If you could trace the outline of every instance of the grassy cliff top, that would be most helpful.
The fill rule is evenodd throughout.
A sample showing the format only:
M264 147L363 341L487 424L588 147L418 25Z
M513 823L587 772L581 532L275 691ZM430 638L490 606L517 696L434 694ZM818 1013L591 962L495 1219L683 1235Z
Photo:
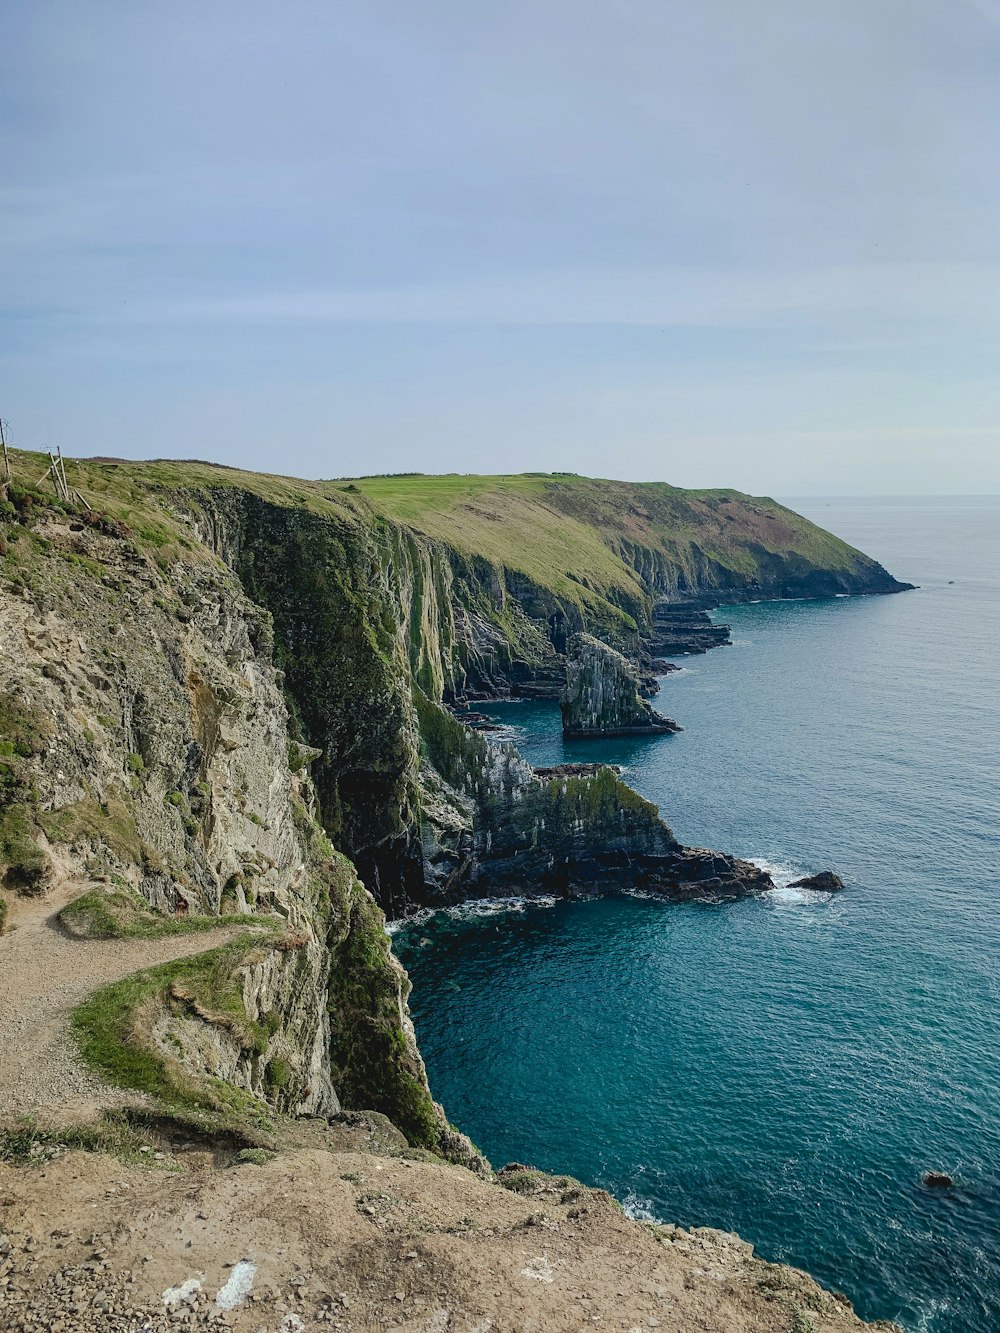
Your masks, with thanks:
M693 588L706 562L750 578L772 557L837 572L860 573L877 566L849 545L771 499L725 490L685 490L660 482L636 483L589 478L567 473L506 475L406 474L331 480L307 480L250 472L204 462L163 460L132 462L91 459L67 461L69 485L80 490L91 505L127 522L139 539L155 546L193 546L190 532L172 513L178 494L192 496L214 489L243 489L273 503L359 524L384 517L452 547L466 556L479 557L525 575L540 586L581 603L612 593L632 599L647 592L637 567L647 563L647 555L680 570ZM47 466L45 454L11 451L15 482L35 485Z
M525 520L538 531L577 540L580 527L617 552L622 541L672 555L685 543L696 540L705 553L731 563L735 555L747 566L753 561L746 548L753 545L776 554L795 552L827 569L851 568L860 552L774 500L725 489L681 489L662 482L629 482L590 478L568 473L532 473L516 475L404 475L357 478L352 483L390 517L470 552L503 555L503 560L533 557L534 537L522 531ZM527 548L508 544L526 536Z

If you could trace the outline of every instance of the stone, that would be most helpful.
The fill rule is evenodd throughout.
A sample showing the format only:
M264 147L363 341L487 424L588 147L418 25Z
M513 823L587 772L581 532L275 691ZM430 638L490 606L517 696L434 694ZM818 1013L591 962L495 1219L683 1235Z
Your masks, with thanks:
M681 730L677 723L655 711L641 695L641 680L637 669L622 654L588 634L577 634L569 641L566 668L566 683L560 700L564 736L568 739L632 736L675 733Z
M921 1179L924 1186L928 1188L939 1189L945 1189L953 1187L954 1181L952 1177L946 1173L933 1171L929 1171L924 1173Z
M845 886L843 880L832 871L826 870L813 875L801 878L791 883L788 887L795 888L802 888L830 892L843 890Z

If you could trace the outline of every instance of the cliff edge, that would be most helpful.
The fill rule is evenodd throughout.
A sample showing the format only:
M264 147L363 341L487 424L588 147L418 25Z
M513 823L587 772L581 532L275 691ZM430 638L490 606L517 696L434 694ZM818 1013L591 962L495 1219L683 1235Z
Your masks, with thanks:
M353 1115L385 1117L380 1151L412 1152L474 1193L492 1168L433 1101L407 1009L408 978L391 951L384 915L511 889L584 895L641 883L663 893L719 897L769 889L764 872L725 854L681 847L658 812L609 770L538 775L515 750L462 726L448 705L476 691L546 691L563 675L567 633L592 628L638 658L664 584L679 590L679 565L609 529L610 545L570 509L588 487L528 479L508 487L536 521L580 540L544 579L529 546L516 556L517 511L469 522L467 497L445 509L452 538L428 531L427 509L404 522L359 484L295 482L196 464L71 463L72 499L35 486L45 459L13 451L14 478L0 500L0 931L0 1106L44 1112L43 1129L7 1124L0 1153L9 1162L52 1161L81 1146L139 1161L203 1153L216 1166L243 1152L339 1151ZM828 576L870 592L890 578L855 553ZM47 1280L30 1245L14 1294ZM507 530L504 561L482 536L492 522ZM206 1211L229 1187L213 1176L203 1180ZM98 1291L106 1326L124 1298ZM378 1189L350 1206L379 1215ZM370 1310L343 1328L382 1327ZM58 1327L36 1321L25 1303L19 1327ZM499 1304L482 1327L506 1328ZM144 1176L119 1188L157 1191ZM502 1291L524 1275L497 1271ZM79 1258L88 1274L112 1260Z

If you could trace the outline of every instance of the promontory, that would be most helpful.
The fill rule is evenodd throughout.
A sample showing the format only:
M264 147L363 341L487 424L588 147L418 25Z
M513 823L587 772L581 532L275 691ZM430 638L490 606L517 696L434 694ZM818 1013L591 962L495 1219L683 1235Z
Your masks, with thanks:
M683 1328L787 1330L803 1310L817 1333L862 1327L845 1302L792 1270L760 1263L736 1236L639 1227L598 1191L518 1165L497 1173L433 1100L407 1009L408 979L392 951L385 917L498 892L604 893L639 884L670 896L718 898L770 890L765 872L724 852L682 847L656 809L608 767L537 774L513 747L464 725L455 710L483 697L559 697L571 639L583 634L647 680L647 663L672 642L711 646L704 607L751 598L893 593L903 588L876 562L768 498L544 474L512 477L412 476L309 482L190 462L66 461L66 481L49 476L45 456L11 450L11 479L0 487L0 1324L12 1330L209 1328L476 1333L579 1329L584 1288L593 1325L659 1327L666 1308Z

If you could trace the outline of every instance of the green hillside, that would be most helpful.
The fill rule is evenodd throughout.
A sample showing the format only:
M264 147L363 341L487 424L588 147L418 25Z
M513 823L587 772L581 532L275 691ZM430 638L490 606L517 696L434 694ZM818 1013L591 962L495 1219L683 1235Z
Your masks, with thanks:
M195 552L200 546L179 513L209 492L244 491L275 505L366 528L382 519L424 536L469 560L483 560L586 612L632 619L636 605L652 595L723 592L731 596L894 591L900 586L873 560L773 500L725 490L684 490L661 482L635 483L587 478L565 473L484 476L414 474L314 481L247 472L203 462L72 460L66 465L69 481L94 507L127 523L140 542ZM48 462L44 455L12 451L15 483L36 485Z

